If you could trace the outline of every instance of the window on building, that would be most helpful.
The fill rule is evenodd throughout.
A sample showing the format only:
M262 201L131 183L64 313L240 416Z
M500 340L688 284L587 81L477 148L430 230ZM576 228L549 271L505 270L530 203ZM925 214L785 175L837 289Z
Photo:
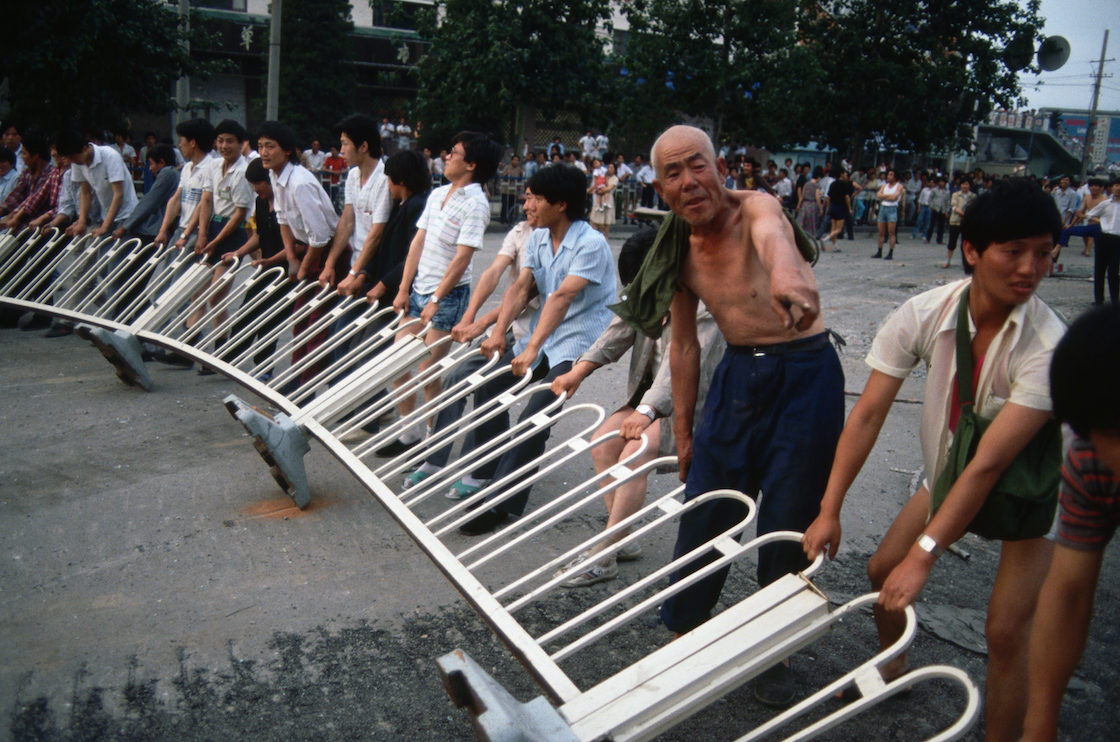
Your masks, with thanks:
M385 27L412 30L416 29L416 12L424 6L417 3L407 2L400 2L393 0L372 0L371 5L373 13L372 25L376 27Z

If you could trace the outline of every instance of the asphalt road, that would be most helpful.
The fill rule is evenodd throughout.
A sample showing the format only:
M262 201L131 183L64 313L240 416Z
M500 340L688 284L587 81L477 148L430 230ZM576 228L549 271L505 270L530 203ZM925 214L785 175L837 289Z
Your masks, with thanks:
M221 377L153 365L154 390L148 394L122 386L97 351L76 338L49 339L16 330L0 330L0 434L0 637L0 707L8 713L0 732L7 739L453 739L473 739L468 718L453 707L440 684L433 659L461 645L525 700L539 692L436 570L362 487L318 445L306 459L314 503L301 512L278 490L241 427L225 411L220 400L239 387ZM851 403L868 375L862 359L889 310L913 294L961 276L959 268L943 271L944 249L903 238L892 263L867 259L875 244L864 232L840 254L825 254L816 268L826 323L848 341L842 356ZM843 594L864 592L862 566L913 485L921 465L917 429L924 376L920 369L906 382L878 445L847 501L844 550L821 579ZM982 685L982 614L996 553L971 535L960 544L974 553L970 563L946 556L926 591L924 646L931 660L963 665ZM1106 563L1090 647L1063 716L1063 739L1107 739L1120 722L1119 670L1113 666L1120 635L1107 615L1120 605L1115 548ZM1039 295L1071 319L1090 305L1089 261L1072 245L1063 256L1064 276L1044 281ZM578 394L611 410L624 401L626 360L594 375ZM711 715L674 739L729 738L718 703ZM534 500L566 480L592 472L589 460L538 486ZM503 234L494 228L474 266L477 276L496 252ZM675 474L652 477L650 491L659 495L676 485ZM647 544L649 562L668 554L672 544ZM617 226L612 244L616 253L630 230Z

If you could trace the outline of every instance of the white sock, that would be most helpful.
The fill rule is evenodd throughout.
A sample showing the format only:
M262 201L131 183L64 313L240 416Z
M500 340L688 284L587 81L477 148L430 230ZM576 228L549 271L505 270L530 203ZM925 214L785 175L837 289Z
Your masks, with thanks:
M423 423L418 423L405 430L399 437L400 443L409 444L419 441L423 438L423 434L424 428Z
M468 486L482 488L485 484L487 480L480 480L472 477L468 475L463 477L461 481Z
M442 467L430 464L426 462L421 465L417 471L430 476L436 474L444 468Z

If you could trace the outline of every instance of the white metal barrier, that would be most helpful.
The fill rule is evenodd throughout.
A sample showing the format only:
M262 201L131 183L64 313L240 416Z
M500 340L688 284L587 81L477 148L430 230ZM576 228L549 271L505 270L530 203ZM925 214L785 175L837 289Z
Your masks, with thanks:
M480 512L549 477L618 435L591 438L606 414L595 404L566 405L562 395L410 489L401 491L401 478L433 450L453 444L497 415L513 413L548 387L524 377L411 450L379 460L376 451L408 429L469 398L509 370L478 361L478 351L461 347L420 371L435 347L425 344L428 327L310 282L289 283L280 269L261 271L239 263L220 276L191 254L127 242L26 233L0 235L0 304L78 322L80 330L114 365L124 382L151 389L140 343L151 343L203 363L265 399L276 410L264 411L231 394L225 407L246 427L279 485L303 508L312 500L302 461L314 437L358 479L438 567L544 689L546 696L521 705L459 650L438 660L454 703L468 708L480 738L488 740L646 740L663 732L822 636L877 598L868 594L835 609L811 580L822 561L755 592L676 641L649 651L588 687L580 688L564 669L586 650L617 638L620 629L656 609L662 601L718 570L739 564L762 545L801 537L793 532L770 533L740 544L755 518L755 502L738 492L719 490L682 503L682 487L647 502L641 510L605 532L573 536L569 524L583 512L596 510L601 496L674 460L666 457L635 466L645 447L613 467L548 497L489 536L466 541L455 530ZM959 740L978 716L979 693L967 674L950 667L921 668L892 683L884 683L877 669L909 647L916 629L915 612L908 608L906 632L899 641L739 739L762 740L781 729L789 740L810 739L914 684L936 679L962 686L960 715L930 740ZM637 579L593 592L593 603L560 619L517 619L565 594L557 588L582 566L566 568L576 556L598 546L604 558L640 542L671 537L682 514L719 498L741 502L743 518L694 551L661 565L644 564ZM541 456L458 502L437 496L460 477L550 430L561 430ZM449 380L442 394L361 441L343 443L437 379ZM848 686L858 688L862 699L790 731L805 715ZM711 551L716 559L670 586L668 576L696 556ZM316 339L322 341L294 361L291 354ZM401 343L393 340L402 328L415 331Z

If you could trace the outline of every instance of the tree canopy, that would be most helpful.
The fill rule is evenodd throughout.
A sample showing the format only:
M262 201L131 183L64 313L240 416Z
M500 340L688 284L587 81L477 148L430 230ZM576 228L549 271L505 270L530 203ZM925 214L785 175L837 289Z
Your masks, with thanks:
M595 31L609 16L608 0L445 0L418 19L418 31L433 44L418 65L418 113L429 135L443 140L459 129L470 128L498 135L506 130L518 104L537 107L546 118L564 110L585 117L602 101L606 71L602 39Z
M301 147L308 146L314 138L328 143L331 128L336 122L353 112L355 81L350 35L353 30L349 0L283 0L280 65L279 118L294 129Z
M1022 4L1006 0L808 0L802 3L798 22L799 40L818 61L820 70L816 123L821 140L841 150L852 149L858 158L868 140L877 139L882 145L922 152L959 145L970 137L971 126L985 118L993 102L1012 108L1020 95L1017 74L1002 61L1003 49L1022 33L1039 36L1043 21L1038 16L1038 0Z
M795 31L796 7L794 0L727 0L718 3L707 0L636 0L623 6L631 28L620 60L619 96L622 101L622 119L662 118L661 124L681 115L710 119L716 140L725 136L781 146L808 136L807 105L813 103L804 81L814 77L815 63L793 40Z
M156 0L85 0L77 3L66 0L40 0L36 2L14 3L6 9L5 24L8 31L0 48L0 79L8 79L12 117L51 129L74 124L111 128L119 125L123 110L163 113L174 109L173 93L175 81L184 74L202 76L215 66L192 59L181 46L183 40L201 41L202 31L181 29L175 7Z

